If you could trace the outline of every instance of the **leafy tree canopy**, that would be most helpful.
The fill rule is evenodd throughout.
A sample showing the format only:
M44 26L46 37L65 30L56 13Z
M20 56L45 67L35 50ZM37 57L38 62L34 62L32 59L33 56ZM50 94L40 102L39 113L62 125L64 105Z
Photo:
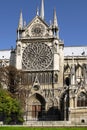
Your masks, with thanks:
M0 120L1 120L6 124L14 123L12 124L16 123L20 123L23 122L22 112L20 102L16 99L12 97L11 93L6 90L5 90L1 88L0 89Z

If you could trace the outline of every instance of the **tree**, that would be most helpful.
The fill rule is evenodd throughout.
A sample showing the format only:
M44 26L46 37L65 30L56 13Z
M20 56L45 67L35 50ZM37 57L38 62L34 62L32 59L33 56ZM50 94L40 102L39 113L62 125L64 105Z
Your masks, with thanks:
M3 87L6 86L7 86L7 89L12 93L14 94L18 91L19 87L18 89L21 75L21 72L16 69L16 68L12 66L7 66L9 67L4 67L0 68L0 81Z
M21 72L16 69L15 67L11 66L10 66L6 68L8 72L7 76L8 74L8 88L11 93L16 94L14 93L18 92L19 88L19 84L21 76Z
M0 79L1 87L0 91L2 91L0 96L1 97L0 101L1 99L0 110L1 108L0 115L3 118L1 118L5 123L9 123L16 122L16 123L24 121L23 120L21 110L22 106L23 106L21 98L20 100L19 98L19 93L20 89L19 85L21 77L21 71L18 71L15 67L11 66L7 66L9 67L4 67L0 68ZM19 99L20 101L21 103L21 105L19 105ZM5 88L7 88L7 90L2 90ZM3 87L6 86L8 87ZM2 94L2 98L1 96Z
M23 116L22 113L23 115L20 102L15 98L12 97L11 93L6 90L5 90L1 88L0 89L0 121L1 119L4 123L5 124L18 124L23 122Z

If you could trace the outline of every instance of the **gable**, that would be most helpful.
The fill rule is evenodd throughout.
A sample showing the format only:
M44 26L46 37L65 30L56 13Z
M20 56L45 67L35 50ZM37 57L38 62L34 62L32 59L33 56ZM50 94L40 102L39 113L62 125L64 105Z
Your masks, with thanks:
M50 35L49 32L49 26L38 16L36 16L27 26L25 29L25 31L23 33L24 37L44 37L45 35L45 37Z

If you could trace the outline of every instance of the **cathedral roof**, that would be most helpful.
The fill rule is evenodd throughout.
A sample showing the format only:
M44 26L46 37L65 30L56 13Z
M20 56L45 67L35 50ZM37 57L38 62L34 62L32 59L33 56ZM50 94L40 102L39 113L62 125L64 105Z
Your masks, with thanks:
M0 50L0 59L10 59L10 54L11 50Z
M87 46L69 46L71 47L67 46L69 47L64 47L64 56L73 56L71 55L76 56L87 56Z

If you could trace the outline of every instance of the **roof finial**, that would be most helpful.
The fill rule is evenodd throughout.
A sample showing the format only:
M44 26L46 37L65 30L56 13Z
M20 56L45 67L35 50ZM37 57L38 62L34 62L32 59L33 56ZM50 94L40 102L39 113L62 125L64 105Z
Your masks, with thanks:
M18 27L18 29L22 29L23 27L23 19L22 12L21 10L20 15Z
M44 20L44 0L42 0L41 7L40 17Z

